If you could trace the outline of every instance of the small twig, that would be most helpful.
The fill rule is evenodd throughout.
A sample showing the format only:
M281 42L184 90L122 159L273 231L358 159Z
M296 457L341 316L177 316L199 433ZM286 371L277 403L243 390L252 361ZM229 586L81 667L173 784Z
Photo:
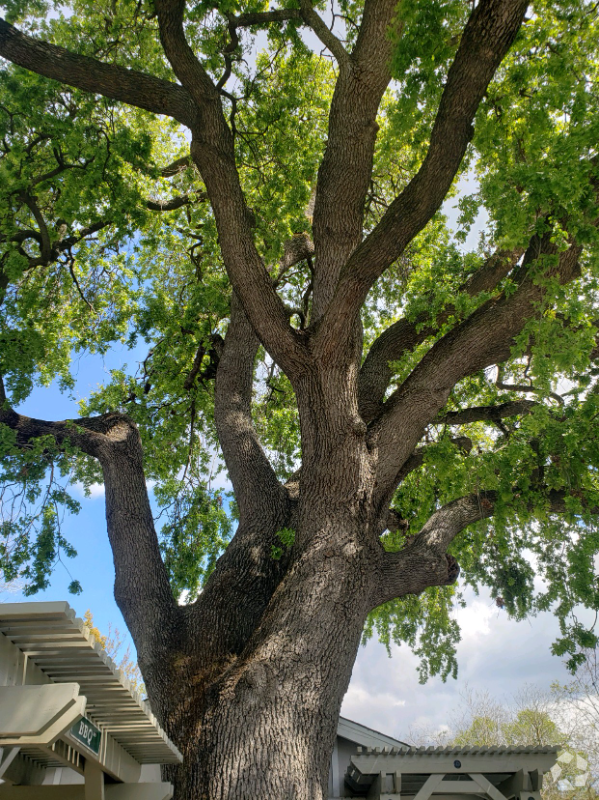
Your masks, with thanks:
M86 304L93 313L97 313L96 312L93 306L85 296L82 290L74 270L74 260L72 257L68 257L68 265L70 274L81 298Z

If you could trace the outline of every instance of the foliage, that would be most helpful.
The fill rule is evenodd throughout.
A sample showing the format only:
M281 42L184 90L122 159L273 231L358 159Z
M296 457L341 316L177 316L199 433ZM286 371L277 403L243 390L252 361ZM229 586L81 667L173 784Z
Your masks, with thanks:
M118 629L109 624L108 633L103 635L94 624L93 615L89 609L85 612L83 622L85 627L101 646L108 656L115 662L117 667L129 682L134 692L145 695L145 688L142 675L136 660L132 658L130 645L121 653L125 639Z
M454 234L440 212L372 289L362 311L366 346L401 316L430 334L392 366L391 392L441 337L502 290L515 291L513 272L491 291L472 295L460 290L495 249L523 249L533 233L550 230L562 250L573 234L584 244L582 276L566 287L538 273L547 290L540 308L513 346L512 357L499 369L478 372L455 385L443 415L424 432L424 462L400 485L392 505L406 526L382 536L387 550L399 550L440 506L470 493L496 493L495 517L467 527L451 546L469 586L489 586L498 606L517 619L540 610L554 609L563 629L554 651L578 665L581 647L595 645L595 634L576 620L579 606L599 611L599 590L594 559L599 551L599 536L591 511L599 505L597 425L599 387L595 348L599 268L595 214L599 22L596 7L583 0L534 0L529 18L477 112L474 138L461 171L476 177L474 193L460 192L458 229ZM125 410L140 429L156 513L161 522L161 548L175 594L197 595L231 537L235 524L235 502L216 486L222 466L214 423L214 375L228 321L230 292L222 261L214 217L198 172L186 159L186 134L174 122L45 80L6 63L0 72L0 369L11 404L18 406L37 385L73 388L75 360L124 342L132 359L80 404L82 416ZM231 62L232 80L223 98L235 132L236 157L258 248L296 327L303 327L309 311L312 266L308 257L288 270L280 265L287 241L310 232L312 195L325 142L335 71L327 57L311 49L293 20L260 33L240 31L241 49ZM470 5L459 1L423 3L410 0L400 5L405 34L396 44L393 85L383 100L364 230L370 231L422 162L439 99ZM76 451L41 440L27 452L17 448L7 428L1 428L0 563L6 580L25 578L29 594L46 587L56 561L75 552L60 532L62 509L75 514L79 506L65 488L69 480L89 486L100 479L97 465ZM173 76L160 50L151 3L74 1L67 5L13 0L5 5L11 21L78 52L172 80ZM461 595L445 586L379 607L370 617L364 635L410 645L422 657L422 676L456 674L455 647L460 635L451 612ZM287 481L302 463L298 413L290 381L261 349L256 364L253 416L279 477ZM226 14L265 10L269 4L244 0L234 3L194 3L185 25L192 45L216 80L227 67L222 44L227 35ZM498 405L523 398L536 401L530 413L451 426L446 415L467 407ZM339 4L350 43L363 3L346 0ZM476 252L464 250L467 233L480 223L479 212L489 219ZM566 513L557 517L549 511L550 492L567 494ZM278 560L294 542L283 530L271 555ZM453 441L459 434L472 442L467 452Z

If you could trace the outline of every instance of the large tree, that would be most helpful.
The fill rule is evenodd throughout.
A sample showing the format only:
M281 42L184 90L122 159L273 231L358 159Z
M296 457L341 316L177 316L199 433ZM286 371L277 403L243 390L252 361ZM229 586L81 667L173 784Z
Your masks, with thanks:
M189 2L182 0L75 0L51 13L43 0L7 0L0 28L0 164L3 202L0 211L0 441L3 451L2 562L7 578L24 575L31 591L46 585L58 552L73 550L60 531L60 505L75 506L59 476L105 484L107 528L116 567L115 596L134 640L153 710L186 759L172 775L178 799L323 798L339 709L364 630L409 643L423 656L424 673L452 671L457 634L450 613L460 566L467 583L490 586L498 605L518 617L542 607L558 611L564 634L555 649L577 661L579 648L595 641L573 614L580 604L599 607L593 559L599 548L594 518L598 507L597 250L598 135L597 6L585 0L388 0ZM17 409L36 381L72 384L69 361L121 341L149 348L137 371L125 367L83 404L80 418L60 422L26 417ZM448 230L442 207L463 175L458 237ZM222 456L233 489L234 502L213 488L209 472ZM462 241L476 220L486 226L477 252L466 252ZM164 521L158 534L148 495L148 479Z

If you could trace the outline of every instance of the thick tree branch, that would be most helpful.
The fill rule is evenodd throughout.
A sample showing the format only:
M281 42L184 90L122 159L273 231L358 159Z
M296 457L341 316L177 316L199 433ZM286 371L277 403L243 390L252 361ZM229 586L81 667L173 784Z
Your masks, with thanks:
M155 113L170 116L190 128L196 122L197 115L187 91L177 84L136 71L104 63L91 58L73 53L63 48L44 42L23 34L4 20L0 18L0 56L20 66L44 76L82 90L105 96Z
M381 507L388 505L388 498L396 486L396 476L420 439L425 426L433 421L445 403L453 386L464 377L488 366L505 360L509 357L515 336L521 331L528 319L534 316L546 290L542 281L533 278L529 273L539 257L551 256L557 259L557 264L546 271L544 278L567 283L579 274L578 261L582 248L574 243L566 250L558 254L549 233L542 238L534 236L525 256L518 289L508 296L503 294L488 301L436 343L404 382L387 401L383 414L373 426L373 440L379 441L379 464L378 479Z
M248 12L237 15L232 15L228 18L230 22L235 28L242 27L249 27L257 25L265 25L293 20L300 20L302 17L300 9L271 9L273 10L261 12Z
M412 239L428 222L440 207L453 181L473 134L472 121L488 85L515 38L523 20L529 0L481 0L474 10L464 30L456 56L450 69L431 134L429 149L420 170L390 207L375 229L355 251L343 269L326 321L320 332L327 349L337 347L356 317L373 283L401 254Z
M311 0L299 0L302 18L305 22L313 31L323 44L333 55L340 66L347 65L349 61L349 56L342 43L333 33L314 9Z
M414 320L402 319L387 328L372 345L360 371L359 392L360 413L365 422L370 422L381 412L385 393L393 375L389 362L398 360L407 352L413 349L435 333L455 312L455 307L451 305L445 308L432 322L426 313L422 313ZM501 251L494 253L460 288L459 292L473 297L482 292L492 291L511 271L523 254L523 250L515 250L511 252Z
M37 198L27 193L22 193L20 198L30 210L34 217L39 229L40 239L39 239L41 254L41 259L45 264L51 260L52 247L48 230L43 216L37 202Z
M280 560L272 559L272 547L278 543L276 532L288 524L291 507L286 490L279 482L261 446L252 420L251 409L255 359L258 348L258 341L237 297L232 295L231 316L217 370L215 389L215 420L219 438L240 511L240 523L234 536L201 594L190 611L190 635L194 636L200 656L226 661L232 653L239 653L253 632L287 567L288 553ZM197 633L194 626L202 626ZM238 613L241 606L245 613Z
M186 41L183 29L184 2L177 0L163 0L157 4L161 35L166 53L183 87L147 75L96 61L24 35L0 19L0 55L26 68L67 84L155 112L170 115L193 130L192 156L205 182L215 212L224 258L231 280L251 318L252 324L263 344L283 368L290 372L305 360L303 347L290 325L282 302L278 296L255 248L251 231L250 217L243 197L235 164L232 137L224 118L218 92Z
M54 422L26 417L7 407L4 385L0 384L0 422L15 432L17 446L27 449L35 439L44 436L52 437L59 448L68 444L99 460L102 467L106 492L106 519L116 569L115 596L134 639L140 660L150 657L161 645L161 630L167 630L177 612L177 606L172 596L168 579L160 553L144 477L142 448L138 430L127 417L120 414L107 414L102 416ZM152 620L149 626L146 610L152 607Z
M17 447L28 448L33 440L45 436L51 436L59 447L68 441L89 455L99 458L102 452L102 447L109 444L108 434L114 428L116 417L112 415L61 421L48 421L29 417L20 414L6 406L7 399L3 383L0 389L0 399L4 407L0 412L0 424L6 425L15 432Z
M455 559L446 552L454 537L468 525L492 515L494 507L495 496L492 492L492 501L487 499L486 493L458 499L435 512L406 548L396 552L385 552L381 546L381 563L378 571L373 600L373 608L385 602L411 594L419 594L430 586L451 584L455 582L459 574L459 567Z
M252 234L252 221L240 185L234 159L231 134L226 125L219 102L206 110L205 118L211 121L199 132L194 132L191 148L192 156L202 175L215 216L223 259L233 288L240 300L258 338L273 358L291 378L300 370L305 369L308 359L305 343L301 335L290 326L287 312L257 251Z
M405 549L391 553L381 551L381 564L378 571L374 602L375 606L409 594L418 594L431 586L453 583L458 577L459 567L454 557L448 554L447 550L457 535L471 524L493 516L497 499L496 491L482 491L458 499L437 510ZM548 513L560 514L568 512L567 492L551 490L546 493ZM591 514L599 514L599 507L590 507L586 510Z
M252 232L252 220L242 191L236 166L233 137L225 119L219 92L188 44L183 25L185 0L158 0L156 4L161 40L166 54L177 76L196 101L201 124L192 128L191 155L201 174L215 215L222 255L231 282L259 339L272 356L290 376L306 363L305 348L299 336L291 327L283 303L275 291L272 281L256 249Z
M207 101L213 101L217 99L218 93L210 77L200 62L196 57L186 38L184 30L184 22L185 0L156 0L155 4L159 26L161 42L165 53L177 77L194 100L197 106L201 108Z
M496 422L508 417L515 416L521 416L529 413L540 404L536 402L527 400L517 400L503 403L496 406L480 406L467 408L459 411L449 412L438 417L435 422L448 425L460 425L469 424L482 421L489 422Z
M161 177L166 178L173 177L186 170L191 165L191 157L187 155L178 158L165 167L161 168L160 173Z
M277 505L286 494L278 480L261 446L252 419L251 408L254 374L254 364L259 344L238 298L233 294L231 301L231 317L217 371L215 387L215 420L219 439L242 517L249 513L255 513L262 501L268 506Z
M315 246L318 254L314 282L313 321L318 320L327 307L334 293L341 268L362 238L365 199L372 171L374 147L378 129L376 118L382 96L391 78L390 65L393 43L390 29L398 0L367 0L355 49L350 58L346 53L340 61L340 71L331 105L327 145L318 175L313 224Z

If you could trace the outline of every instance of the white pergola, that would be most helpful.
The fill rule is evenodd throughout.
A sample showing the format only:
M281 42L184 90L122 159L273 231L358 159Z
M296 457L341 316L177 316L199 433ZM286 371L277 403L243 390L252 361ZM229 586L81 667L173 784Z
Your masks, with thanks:
M357 754L352 757L345 776L345 783L354 796L373 798L377 800L464 800L539 800L544 775L555 764L559 747L471 747L459 748L449 747L393 748L358 748Z
M169 800L172 796L172 784L161 782L139 783L143 764L178 764L183 757L160 727L148 704L134 689L66 602L0 604L0 779L0 800ZM79 783L49 784L60 768Z

